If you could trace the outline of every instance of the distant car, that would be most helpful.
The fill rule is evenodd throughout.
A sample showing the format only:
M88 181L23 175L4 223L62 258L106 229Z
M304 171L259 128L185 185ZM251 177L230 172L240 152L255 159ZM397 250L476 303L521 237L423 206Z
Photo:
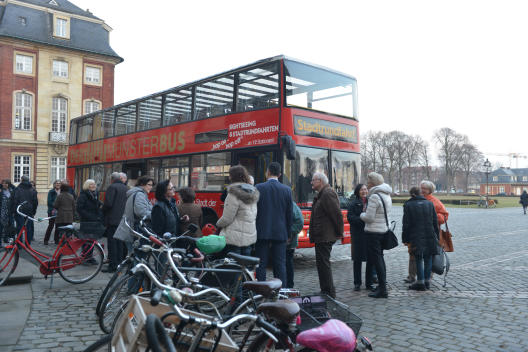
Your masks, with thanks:
M497 196L506 196L508 195L504 192L500 192L502 193L498 193Z

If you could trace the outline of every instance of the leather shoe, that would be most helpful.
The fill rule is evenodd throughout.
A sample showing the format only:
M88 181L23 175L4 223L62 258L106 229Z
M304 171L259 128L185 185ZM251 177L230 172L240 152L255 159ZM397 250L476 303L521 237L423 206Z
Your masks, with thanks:
M416 282L409 286L409 290L425 291L426 288L424 284Z
M366 289L369 291L373 291L372 292L376 291L376 288L374 286L370 285L369 285L365 287L367 288Z
M369 294L368 296L374 298L388 298L388 292L386 291L382 291L376 290L376 291Z
M410 284L414 282L415 280L412 278L408 277L402 281L405 281L403 282Z
M354 291L360 291L360 285L354 285Z

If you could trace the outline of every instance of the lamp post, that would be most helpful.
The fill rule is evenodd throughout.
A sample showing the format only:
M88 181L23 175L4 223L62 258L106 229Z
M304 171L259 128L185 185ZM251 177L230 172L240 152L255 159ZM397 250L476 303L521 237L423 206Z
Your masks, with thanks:
M486 208L488 208L488 204L489 182L489 176L491 168L491 164L489 160L487 158L483 165L485 169L486 179Z

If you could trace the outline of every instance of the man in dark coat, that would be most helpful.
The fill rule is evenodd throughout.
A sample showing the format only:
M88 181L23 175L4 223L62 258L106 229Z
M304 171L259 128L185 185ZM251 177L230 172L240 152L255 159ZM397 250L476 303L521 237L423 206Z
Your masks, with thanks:
M410 191L411 198L404 203L403 225L402 232L402 242L410 245L411 251L415 258L417 270L417 281L410 286L409 289L422 291L430 288L430 283L432 263L432 256L437 254L437 249L439 230L436 212L433 203L427 200L421 195L419 187L412 187Z
M21 182L15 190L11 204L11 213L14 214L17 227L17 232L19 232L23 225L25 220L23 216L19 215L16 210L19 205L26 202L20 209L21 212L32 217L34 217L37 210L38 202L37 193L29 181L28 177L24 175L21 178ZM34 225L33 221L29 220L26 225L27 231L27 239L30 244L34 236Z
M53 206L57 197L60 193L61 181L57 179L53 182L53 187L48 193L47 198L47 202L48 210L47 212L49 218L55 213ZM48 245L48 241L55 226L55 218L49 219L48 227L45 234L44 239L44 245ZM58 236L54 236L55 239Z
M522 206L523 207L524 215L526 215L526 210L528 206L528 194L526 190L524 190L520 197L520 201L519 202Z
M335 191L329 186L327 176L322 173L315 172L312 178L312 187L317 193L313 200L309 229L310 242L315 244L316 263L320 284L321 292L335 298L336 294L330 262L330 258L332 247L336 240L343 237L344 227L343 217L340 207L339 199Z
M108 242L109 266L103 269L104 272L114 272L119 264L125 258L125 251L122 243L113 238L115 232L120 222L124 212L127 198L126 195L128 189L122 180L121 174L115 171L111 176L112 184L107 188L103 208L106 230L106 235Z
M280 279L285 286L287 281L286 272L286 247L290 232L292 221L292 192L291 188L285 185L281 184L278 180L281 174L281 168L280 164L276 162L272 162L268 167L266 175L267 181L256 186L260 194L259 200L257 204L257 215L256 219L257 239L255 246L256 256L260 258L260 263L256 271L257 280L262 281L266 280L266 269L268 262L268 255L271 247L272 260L274 277Z

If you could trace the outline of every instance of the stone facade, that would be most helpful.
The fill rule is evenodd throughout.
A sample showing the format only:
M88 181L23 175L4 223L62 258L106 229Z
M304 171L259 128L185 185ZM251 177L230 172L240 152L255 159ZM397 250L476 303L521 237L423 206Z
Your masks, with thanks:
M0 0L0 156L0 179L10 179L16 184L22 174L29 174L30 179L35 180L40 201L44 202L48 190L57 176L66 177L66 164L69 124L72 118L85 114L86 101L96 103L99 110L114 105L114 67L123 60L108 45L108 34L111 29L102 20L64 0L55 0L56 5L47 1ZM66 22L66 35L57 36L56 18L64 18ZM87 29L93 33L89 40L84 39ZM29 111L30 124L24 124L25 118ZM19 96L26 97L29 102L21 103ZM53 113L61 117L53 122ZM42 36L42 32L49 34Z

